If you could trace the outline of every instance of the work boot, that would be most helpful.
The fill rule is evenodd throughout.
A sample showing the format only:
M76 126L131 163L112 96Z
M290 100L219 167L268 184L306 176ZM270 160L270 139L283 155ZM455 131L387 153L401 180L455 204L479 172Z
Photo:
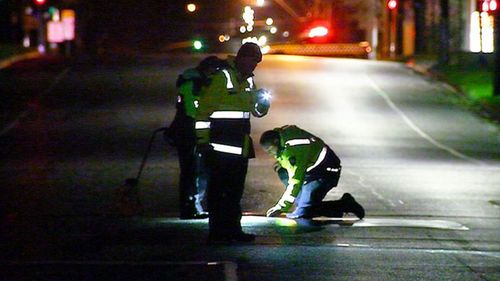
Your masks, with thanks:
M207 218L208 214L205 216L198 217L197 215L198 213L195 207L195 204L194 197L189 197L181 202L180 205L181 205L180 210L180 214L179 216L181 220L197 219L202 218Z
M349 193L344 193L340 200L343 204L343 211L346 212L355 214L359 219L363 219L365 215L365 213L364 209L359 203L355 201L354 197Z

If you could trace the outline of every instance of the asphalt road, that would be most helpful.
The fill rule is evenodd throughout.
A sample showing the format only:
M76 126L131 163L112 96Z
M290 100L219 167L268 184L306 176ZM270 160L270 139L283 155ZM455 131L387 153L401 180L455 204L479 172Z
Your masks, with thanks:
M335 199L349 191L366 208L367 216L361 222L350 216L344 220L320 219L310 222L266 218L254 215L263 213L279 199L280 184L271 167L273 160L257 147L257 159L251 160L242 207L250 215L243 218L245 230L259 235L254 245L206 246L207 220L182 221L176 220L178 167L175 151L158 137L140 183L140 197L145 209L143 216L125 217L116 208L117 193L126 178L134 177L152 131L169 123L174 114L176 76L186 67L193 66L202 57L156 56L138 61L110 59L104 64L86 63L63 65L40 83L24 75L12 75L8 89L35 97L24 115L0 135L1 202L3 206L1 264L5 280L17 280L24 276L34 279L73 280L131 280L140 277L146 280L352 280L500 280L500 133L498 128L453 104L453 94L447 86L415 73L401 64L363 60L277 56L266 56L256 72L257 85L269 89L273 95L271 112L263 119L253 119L253 137L256 143L262 131L287 124L296 124L323 138L342 159L343 171L339 186L328 194L327 199Z

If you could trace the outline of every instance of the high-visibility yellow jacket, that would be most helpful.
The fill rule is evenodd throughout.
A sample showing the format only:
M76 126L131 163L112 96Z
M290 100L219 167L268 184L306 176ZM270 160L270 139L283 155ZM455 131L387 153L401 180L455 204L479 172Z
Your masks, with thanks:
M199 96L199 106L196 112L196 120L195 127L199 145L208 144L212 146L215 151L222 153L226 153L248 158L254 157L253 143L250 137L250 114L259 117L266 115L270 104L264 105L260 102L256 92L256 87L252 77L246 78L242 78L235 66L234 57L227 58L227 66L219 70L214 74L209 77L210 83L206 86L201 88Z
M281 207L281 212L287 212L294 202L300 192L305 181L312 181L327 176L331 172L340 172L340 160L335 154L321 139L306 131L294 125L287 125L273 130L278 131L280 138L280 144L276 158L280 166L286 169L288 173L288 184L284 193L276 205Z

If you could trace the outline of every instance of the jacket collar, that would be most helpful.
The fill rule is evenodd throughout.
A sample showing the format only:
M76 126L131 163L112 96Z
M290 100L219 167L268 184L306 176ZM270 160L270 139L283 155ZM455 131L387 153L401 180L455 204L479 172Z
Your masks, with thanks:
M230 68L234 70L237 74L238 81L242 81L249 78L254 76L254 73L252 73L249 77L243 78L236 67L236 56L232 55L229 55L226 60L226 61Z

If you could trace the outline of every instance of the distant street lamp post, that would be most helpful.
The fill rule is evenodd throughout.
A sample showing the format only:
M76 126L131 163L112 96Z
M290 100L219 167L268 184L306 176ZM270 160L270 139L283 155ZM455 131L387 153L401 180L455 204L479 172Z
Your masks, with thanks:
M43 6L45 5L46 1L47 0L34 0L34 3L36 7L36 17L38 21L38 51L41 53L45 53L45 43L46 45L45 38L45 28L46 28L44 16L44 11Z
M389 19L390 27L389 42L389 54L391 59L395 59L396 55L397 28L398 4L397 0L390 0L387 2L387 6L389 9Z

